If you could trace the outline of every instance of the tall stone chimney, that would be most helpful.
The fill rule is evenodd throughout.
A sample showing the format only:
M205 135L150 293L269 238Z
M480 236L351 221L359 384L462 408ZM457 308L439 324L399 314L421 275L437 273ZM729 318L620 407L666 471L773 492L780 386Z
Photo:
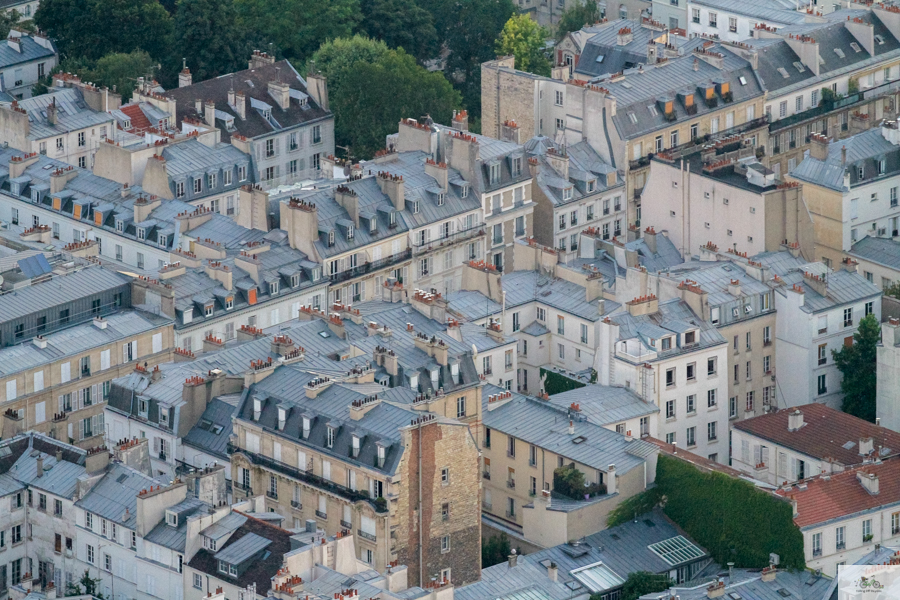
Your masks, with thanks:
M320 107L325 110L329 110L329 99L327 81L321 74L315 73L310 73L307 77L307 92Z
M453 116L451 122L451 127L458 130L466 132L469 130L468 115L466 110L458 110L460 111L453 110Z
M797 409L791 413L788 418L788 428L791 432L799 430L804 424L804 417L802 411L799 409Z
M185 87L192 85L192 75L189 69L186 65L184 67L178 76L178 88Z

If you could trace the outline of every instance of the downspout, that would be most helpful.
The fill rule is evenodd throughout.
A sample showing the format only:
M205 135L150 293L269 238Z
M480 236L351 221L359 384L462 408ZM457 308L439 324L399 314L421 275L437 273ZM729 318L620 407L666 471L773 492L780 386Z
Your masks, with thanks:
M421 438L422 432L422 423L418 423L418 472L417 476L418 482L418 519L419 541L419 585L424 586L423 540L422 493L422 442Z

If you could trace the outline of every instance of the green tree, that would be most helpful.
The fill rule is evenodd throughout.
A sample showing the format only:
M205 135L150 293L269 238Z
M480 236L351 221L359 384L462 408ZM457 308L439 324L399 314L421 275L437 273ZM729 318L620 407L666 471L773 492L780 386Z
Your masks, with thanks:
M600 14L598 6L596 2L585 2L577 1L568 7L560 17L556 27L556 41L560 41L570 32L581 30L585 25L596 23L600 20Z
M36 25L57 41L61 54L66 57L84 57L93 61L112 53L128 53L139 49L144 50L158 62L165 62L170 59L172 39L172 18L157 0L42 0L34 18Z
M76 74L84 81L89 81L101 87L106 87L119 93L126 102L130 99L139 77L154 76L158 64L146 52L138 50L126 54L114 53L103 57L96 61L90 61L82 58L70 59L65 60L55 67L51 73L32 87L32 94L39 95L47 93L52 82L52 73L63 72Z
M550 76L550 63L544 52L544 48L547 35L546 30L524 13L513 15L506 23L495 45L498 56L515 55L515 67L520 70L546 76Z
M894 298L900 299L900 282L895 282L889 286L885 287L883 291L886 296L890 296Z
M252 49L238 27L236 21L236 14L232 0L177 0L174 30L177 47L185 59L195 81L201 81L246 68L247 60Z
M343 88L347 77L352 71L357 62L373 63L378 61L391 51L383 41L372 39L359 35L348 38L338 38L324 43L311 58L307 66L307 71L314 69L327 79L330 94Z
M419 4L433 15L439 41L449 51L446 62L445 73L462 95L464 105L470 113L470 119L481 116L481 64L495 58L494 43L507 21L517 10L512 0L458 0L451 2L444 0L419 0Z
M384 41L389 46L393 48L401 47L420 61L434 57L438 49L436 31L432 15L417 5L415 0L368 0L362 4L363 18L360 26L364 33L370 37Z
M483 538L482 543L482 567L483 569L506 561L511 551L511 547L509 539L505 534L501 534Z
M67 583L66 596L90 595L101 600L105 600L105 596L100 591L101 579L92 579L88 570L85 570L83 575L77 583Z
M275 53L300 62L307 60L327 40L351 36L361 19L359 0L234 0L238 16L238 26L244 31L262 32L259 42L271 43ZM270 47L260 47L262 51Z
M666 575L661 575L645 571L636 571L629 574L623 586L621 600L636 600L646 594L665 591L676 583ZM592 595L591 600L595 600Z
M880 339L880 326L875 316L870 314L860 320L857 330L853 337L854 341L853 345L844 345L838 351L832 350L832 354L835 364L842 374L841 389L844 396L842 406L843 411L873 423L876 415L876 346Z

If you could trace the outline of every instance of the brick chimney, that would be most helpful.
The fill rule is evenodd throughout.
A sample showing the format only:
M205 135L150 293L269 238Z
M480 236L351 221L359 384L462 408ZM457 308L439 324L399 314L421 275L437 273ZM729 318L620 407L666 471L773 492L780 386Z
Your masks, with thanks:
M383 193L389 197L396 210L401 211L405 209L405 198L404 183L402 175L393 175L387 172L378 172L378 183Z
M633 316L638 316L657 313L658 311L658 299L655 295L651 294L646 296L637 297L626 303L628 312Z
M507 120L502 123L500 127L500 140L510 142L517 144L520 143L519 139L520 129L517 123L511 120Z
M178 88L185 87L192 85L192 75L189 69L186 64L182 70L179 74L178 79Z
M829 142L828 137L820 133L812 133L810 136L810 157L822 161L826 161L828 154L828 148Z
M249 69L255 69L274 64L275 61L274 56L270 56L268 53L257 50L254 50L249 62Z
M290 106L290 88L288 84L280 81L269 81L267 87L268 93L282 110L287 110Z
M317 209L314 203L291 198L289 201L280 203L280 218L281 228L287 231L289 243L292 248L300 250L311 257L319 257L314 245L318 238L318 232Z
M451 127L458 130L467 132L469 128L468 119L468 115L466 110L458 110L460 111L453 110L453 116L451 122Z
M657 238L657 234L654 227L651 226L646 228L643 235L644 241L647 246L649 251L654 254L658 253Z

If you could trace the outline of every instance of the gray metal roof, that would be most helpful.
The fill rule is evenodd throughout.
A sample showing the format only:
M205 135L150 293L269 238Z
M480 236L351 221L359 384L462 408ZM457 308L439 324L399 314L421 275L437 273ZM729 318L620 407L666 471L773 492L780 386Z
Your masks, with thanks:
M534 271L515 271L501 276L501 285L506 294L507 310L532 302L537 302L590 321L599 321L602 316L616 310L621 305L610 300L605 300L602 312L598 300L587 301L585 287L559 278L552 278Z
M33 140L37 140L66 134L72 131L89 127L104 125L110 128L109 135L113 135L114 117L104 112L94 111L85 103L81 90L77 88L51 88L49 93L18 101L19 106L27 111L30 127L28 137ZM47 108L54 100L58 108L56 124L50 122L47 117Z
M214 540L219 540L225 536L235 532L239 528L247 521L247 517L240 513L236 512L232 512L212 525L201 531L201 535Z
M700 5L764 22L768 25L785 25L805 22L805 13L797 10L797 4L789 0L764 0L757 2L749 3L738 0L696 0L695 3Z
M185 552L187 529L188 528L187 517L209 506L204 502L196 498L188 498L166 510L178 515L177 526L168 525L166 516L149 532L144 536L144 540L164 547L177 552Z
M221 397L211 401L197 423L183 439L183 443L220 458L227 462L229 458L227 447L228 441L232 431L232 416L237 412L237 402L230 403L225 401Z
M129 467L113 462L104 476L87 493L84 497L77 501L75 505L86 511L116 523L129 529L136 529L137 521L137 495L143 490L162 483Z
M852 257L871 262L892 269L900 270L900 243L892 238L885 238L870 236L865 236L855 243L847 254Z
M482 389L483 405L483 424L487 427L553 452L568 459L605 472L611 464L615 464L617 472L625 473L644 463L644 458L636 455L632 450L648 444L638 439L626 440L625 436L595 424L553 404L514 393L511 399L496 407L489 406L488 399L490 395L499 394L506 391L494 385L487 385ZM574 419L575 434L568 434L569 419ZM584 438L577 442L573 440Z
M721 568L719 575L726 584L723 599L728 600L824 600L829 597L828 593L835 582L832 578L806 570L795 572L778 570L773 581L763 582L758 570L735 569L730 576L727 570ZM676 595L683 600L703 600L707 598L707 591L710 581L688 582L674 587L664 592L651 593L640 596L641 600L667 600Z
M106 329L100 329L89 322L44 335L47 348L39 348L31 342L0 348L0 375L8 375L28 370L72 356L81 354L89 350L144 333L161 327L172 321L170 319L142 311L126 310L103 317L107 324Z
M650 360L650 352L656 353L658 359L670 357L725 343L725 339L713 325L695 315L689 306L682 300L677 298L658 303L659 309L656 313L634 316L626 312L612 314L612 319L619 327L619 340L639 339L644 349L648 354L646 360ZM699 343L686 349L673 342L669 350L664 351L649 344L650 339L659 339L666 334L679 332L683 327L676 326L680 323L690 323L699 329Z
M166 170L170 177L177 179L186 175L207 173L211 169L229 169L242 164L247 165L250 161L250 157L234 146L223 142L211 148L197 140L189 140L184 142L167 146L162 152L166 160Z
M659 412L659 407L652 402L645 402L630 389L619 386L604 386L594 384L556 394L549 397L549 402L564 409L568 409L573 404L579 405L581 414L586 417L589 421L598 425L608 425Z
M828 148L828 157L823 161L808 155L790 174L790 176L805 182L843 192L847 191L845 184L845 173L850 174L851 187L857 184L857 176L853 168L867 159L881 158L898 152L898 147L890 142L883 136L881 127L876 127L842 140L831 142ZM890 161L888 172L894 174L900 165ZM842 156L843 149L846 149L846 161ZM864 180L867 184L870 180Z
M17 51L10 46L4 39L0 47L0 70L44 58L45 59L55 56L56 52L53 48L53 44L48 41L46 43L52 47L47 48L38 43L30 36L25 35L18 37L20 44L21 51ZM14 87L12 81L6 81L6 87ZM11 79L13 75L7 75Z
M479 292L463 290L451 293L446 297L450 307L450 312L466 320L475 321L482 319L488 316L496 314L502 311L502 306Z
M0 295L0 323L23 317L41 310L50 308L82 298L88 295L110 290L127 285L131 282L131 278L100 267L90 267L67 274L55 276L44 282L16 290Z
M248 531L245 535L216 554L214 558L232 565L238 565L253 557L271 544L272 541Z

